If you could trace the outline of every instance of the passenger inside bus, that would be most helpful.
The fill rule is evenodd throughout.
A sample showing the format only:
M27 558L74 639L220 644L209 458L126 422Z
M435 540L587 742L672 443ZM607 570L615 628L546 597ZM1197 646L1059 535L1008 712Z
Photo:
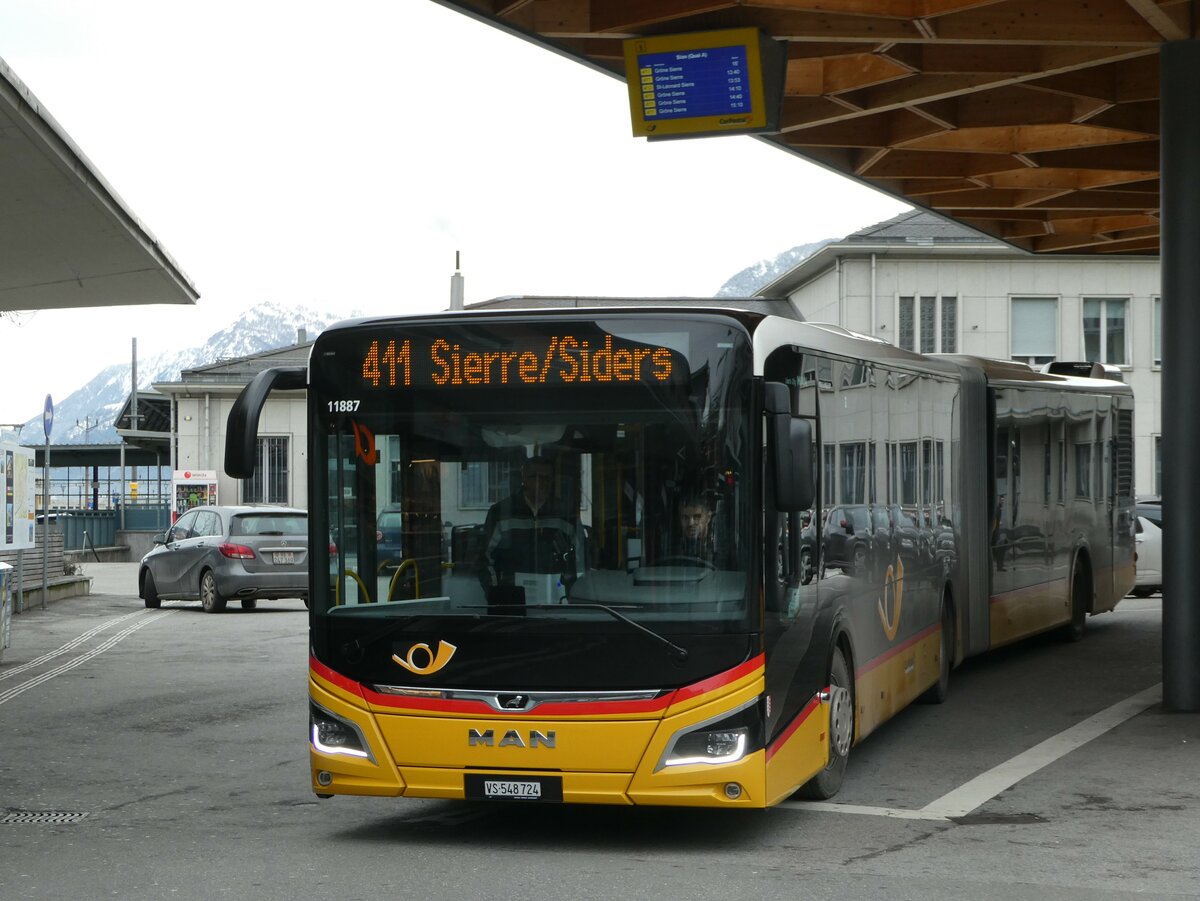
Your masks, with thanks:
M545 456L533 456L522 464L520 486L514 494L494 504L489 511L484 524L480 576L489 604L557 603L562 600L575 573L576 517L554 493L555 473L553 462Z

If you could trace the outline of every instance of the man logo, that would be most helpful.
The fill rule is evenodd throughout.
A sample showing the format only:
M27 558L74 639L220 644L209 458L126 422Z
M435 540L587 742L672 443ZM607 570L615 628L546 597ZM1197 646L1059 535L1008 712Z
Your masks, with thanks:
M494 747L513 747L534 749L540 746L552 749L556 747L556 732L552 730L545 733L531 729L526 739L516 730L508 730L496 743L494 730L488 729L481 732L471 727L468 734L468 746L473 747L477 746Z
M417 643L410 648L405 659L393 654L391 659L402 667L417 675L427 675L438 671L447 665L457 649L455 645L442 640L435 655L427 643Z

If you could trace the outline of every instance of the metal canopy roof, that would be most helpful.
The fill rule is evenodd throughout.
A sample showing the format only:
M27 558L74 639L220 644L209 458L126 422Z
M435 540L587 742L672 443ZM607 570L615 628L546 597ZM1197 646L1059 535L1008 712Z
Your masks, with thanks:
M763 139L908 202L933 210L1021 248L1038 253L1159 253L1159 44L1193 34L1190 0L460 0L438 1L623 78L623 38L753 26L788 44L788 65L780 133Z
M0 59L0 311L160 303L194 303L199 293L154 236L144 227L10 68Z

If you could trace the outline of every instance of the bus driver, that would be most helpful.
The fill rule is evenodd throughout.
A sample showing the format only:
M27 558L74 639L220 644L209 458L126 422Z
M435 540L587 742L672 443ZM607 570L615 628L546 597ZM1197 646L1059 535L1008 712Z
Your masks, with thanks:
M574 573L575 526L569 512L553 495L555 475L553 462L545 456L533 456L521 466L521 487L511 496L494 504L486 517L483 532L483 570L481 577L485 591L491 598L495 587L524 585L526 603L557 602L565 589L558 589L557 580L544 578L546 574L571 577ZM534 578L534 574L543 574L543 578Z

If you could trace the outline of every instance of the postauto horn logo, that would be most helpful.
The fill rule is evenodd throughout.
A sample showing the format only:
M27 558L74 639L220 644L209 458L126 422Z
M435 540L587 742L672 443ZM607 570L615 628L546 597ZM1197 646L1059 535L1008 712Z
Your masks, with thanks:
M447 666L458 647L443 640L439 640L436 655L431 649L429 644L423 642L415 644L409 648L406 657L402 658L396 654L392 654L393 661L405 669L417 675L428 675L436 672Z

